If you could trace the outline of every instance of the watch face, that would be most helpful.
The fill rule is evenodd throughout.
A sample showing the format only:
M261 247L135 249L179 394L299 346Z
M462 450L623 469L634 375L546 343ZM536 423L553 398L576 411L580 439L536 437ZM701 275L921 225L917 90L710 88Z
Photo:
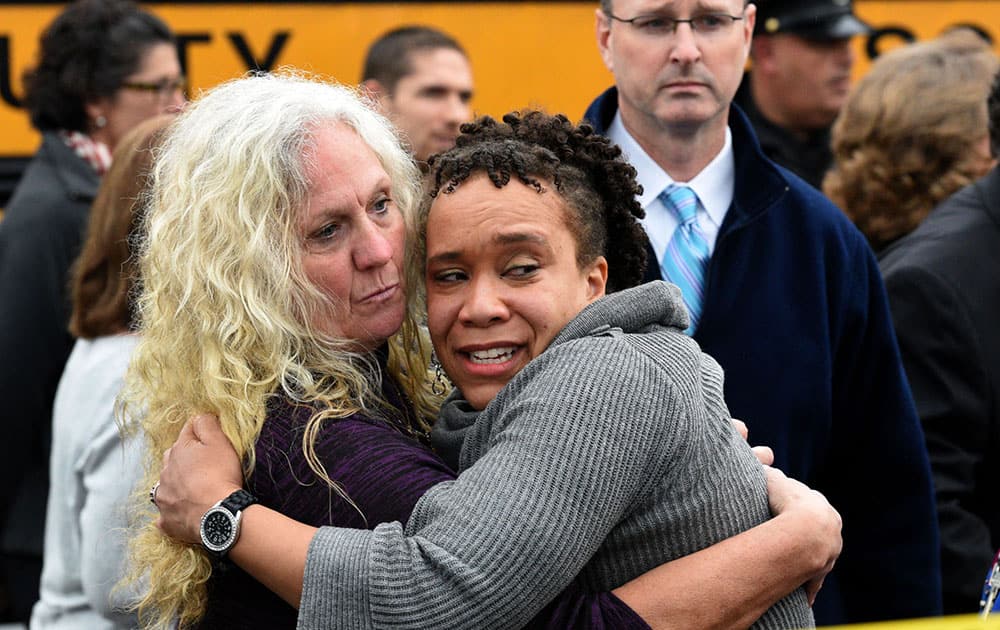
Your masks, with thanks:
M236 535L233 518L224 508L213 508L204 515L201 525L201 534L203 545L212 551L220 552L227 549L235 539Z

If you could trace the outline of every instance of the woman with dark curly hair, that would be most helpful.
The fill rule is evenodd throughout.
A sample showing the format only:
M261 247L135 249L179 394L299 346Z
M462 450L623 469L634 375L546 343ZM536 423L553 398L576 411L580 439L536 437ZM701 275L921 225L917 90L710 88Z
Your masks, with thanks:
M956 29L929 41L910 44L881 55L853 91L833 126L831 139L835 160L823 183L823 191L856 223L877 254L897 239L913 231L939 202L984 175L993 164L989 149L986 100L991 81L1000 64L990 45L970 29Z
M36 67L24 76L25 104L34 127L42 133L42 145L24 172L0 224L0 337L0 397L5 401L0 412L0 422L6 429L5 448L0 453L0 475L5 480L0 495L0 521L4 522L2 557L16 619L26 621L32 604L37 599L46 498L51 416L56 387L74 341L69 333L68 268L79 252L90 208L119 138L140 122L180 106L184 101L180 68L171 31L160 19L123 0L80 0L69 5L42 34Z
M561 117L532 112L466 124L455 148L431 160L431 188L420 213L429 329L438 358L457 388L442 408L431 439L439 454L461 472L455 480L433 486L416 504L406 524L382 524L369 531L327 527L311 530L254 505L245 511L242 536L230 552L234 561L299 608L299 627L518 628L526 625L563 590L573 585L587 593L614 592L650 624L693 628L756 624L767 629L812 626L804 583L822 575L832 562L828 533L839 538L839 520L823 499L797 485L793 502L809 497L813 533L826 540L786 564L772 564L777 554L743 538L741 560L729 559L746 574L720 576L710 554L740 535L758 535L783 521L770 519L766 472L731 424L722 395L722 369L683 333L689 322L678 288L661 282L635 287L643 272L645 237L638 224L634 171L607 140ZM238 460L213 420L200 416L189 423L167 455L161 478L160 526L175 538L196 543L199 518L216 500L242 485ZM776 480L775 509L786 516L781 479ZM601 621L601 617L584 610L575 623Z

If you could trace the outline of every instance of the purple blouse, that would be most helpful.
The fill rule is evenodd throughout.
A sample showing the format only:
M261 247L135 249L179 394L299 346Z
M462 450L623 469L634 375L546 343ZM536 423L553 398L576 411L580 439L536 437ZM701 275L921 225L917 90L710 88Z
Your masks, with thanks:
M454 479L456 474L425 444L403 432L412 421L411 407L386 369L384 352L380 352L378 365L382 373L382 394L393 407L370 415L356 414L346 418L326 420L318 436L315 449L330 478L337 482L354 505L335 492L311 470L302 451L302 435L314 408L281 397L273 399L256 448L257 464L246 486L264 505L298 521L317 527L325 525L369 529L382 522L406 522L417 501L432 485ZM210 580L208 606L200 628L295 628L297 611L229 561L217 565ZM648 625L612 593L586 593L573 585L534 618L531 628L600 628L648 629Z

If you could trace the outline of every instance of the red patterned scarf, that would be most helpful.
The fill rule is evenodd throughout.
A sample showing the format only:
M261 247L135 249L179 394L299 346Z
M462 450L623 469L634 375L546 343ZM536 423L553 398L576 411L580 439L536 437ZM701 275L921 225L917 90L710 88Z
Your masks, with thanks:
M98 175L103 176L111 165L111 153L106 145L93 139L89 136L77 131L63 131L59 132L60 136L69 148L73 149L78 156L92 166Z

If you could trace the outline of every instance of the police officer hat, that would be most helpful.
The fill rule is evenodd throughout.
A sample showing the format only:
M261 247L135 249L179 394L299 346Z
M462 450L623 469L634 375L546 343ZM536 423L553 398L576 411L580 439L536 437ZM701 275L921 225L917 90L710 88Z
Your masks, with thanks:
M789 33L812 39L826 40L847 38L855 35L872 32L872 28L854 15L851 0L754 0L757 10L755 34L764 34Z

